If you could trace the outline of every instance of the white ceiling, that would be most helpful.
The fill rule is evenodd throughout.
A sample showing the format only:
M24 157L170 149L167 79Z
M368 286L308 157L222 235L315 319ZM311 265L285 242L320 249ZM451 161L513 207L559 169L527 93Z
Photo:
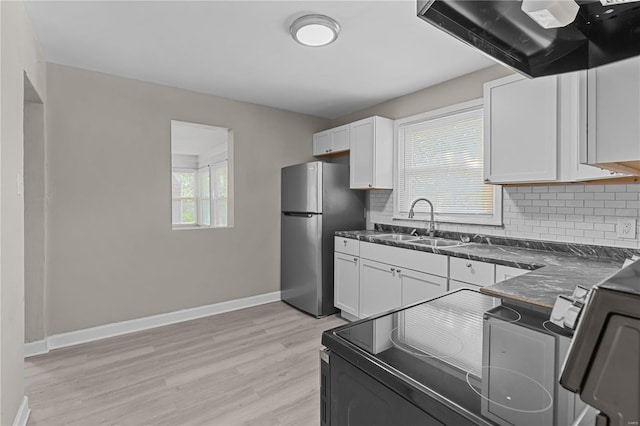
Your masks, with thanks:
M493 61L416 17L416 1L235 1L27 1L26 7L47 61L191 90L328 118L335 118L491 65ZM317 48L303 47L290 37L288 27L295 18L310 13L326 14L337 20L343 28L338 40L330 46Z
M196 156L216 153L225 151L227 146L228 133L228 129L224 128L177 121L172 121L171 130L171 154L192 155Z

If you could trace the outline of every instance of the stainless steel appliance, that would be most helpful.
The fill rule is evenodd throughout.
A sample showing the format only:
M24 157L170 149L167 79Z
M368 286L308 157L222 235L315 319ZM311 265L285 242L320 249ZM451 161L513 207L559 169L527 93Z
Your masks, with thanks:
M400 424L404 425L569 426L583 406L574 395L558 386L559 364L569 345L569 333L549 322L547 313L467 289L462 289L413 306L353 323L323 333L322 343L329 349L321 353L321 422L323 426Z
M531 77L535 77L591 68L640 54L640 31L636 31L640 24L640 3L617 0L576 0L579 9L574 20L566 26L557 28L544 28L521 10L523 1L485 0L418 0L418 16L431 24L499 61ZM574 0L557 0L556 3L566 3ZM552 7L554 2L546 2Z
M285 167L281 170L281 284L282 300L295 307L317 317L325 316L338 311L333 307L333 269L334 231L365 228L364 193L349 189L349 169L347 165L317 161Z
M580 319L564 365L560 382L565 388L580 394L581 399L601 412L596 418L596 426L620 426L637 425L640 421L640 261L635 261L592 289Z

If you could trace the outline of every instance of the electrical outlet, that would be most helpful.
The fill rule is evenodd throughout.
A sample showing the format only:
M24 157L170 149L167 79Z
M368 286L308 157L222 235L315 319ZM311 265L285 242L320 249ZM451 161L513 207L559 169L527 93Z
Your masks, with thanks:
M617 235L619 238L630 239L636 239L636 218L628 218L626 219L619 219L617 227Z

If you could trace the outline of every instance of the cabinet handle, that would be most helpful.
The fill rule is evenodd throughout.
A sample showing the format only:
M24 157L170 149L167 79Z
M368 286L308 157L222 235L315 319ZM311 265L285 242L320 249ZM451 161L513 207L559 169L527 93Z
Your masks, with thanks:
M490 179L489 178L485 178L484 181L485 182L490 182Z
M472 266L473 265L469 262L467 262L466 265L467 268L471 268Z

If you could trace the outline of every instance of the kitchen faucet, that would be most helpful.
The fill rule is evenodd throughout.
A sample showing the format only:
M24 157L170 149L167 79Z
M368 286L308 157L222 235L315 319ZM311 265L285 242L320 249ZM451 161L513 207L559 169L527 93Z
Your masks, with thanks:
M429 232L429 236L433 238L434 236L435 231L434 218L434 209L433 205L431 201L425 198L416 198L418 199L414 200L411 206L408 214L408 218L410 218L410 219L414 217L414 208L418 201L424 201L428 203L431 209L430 219Z

